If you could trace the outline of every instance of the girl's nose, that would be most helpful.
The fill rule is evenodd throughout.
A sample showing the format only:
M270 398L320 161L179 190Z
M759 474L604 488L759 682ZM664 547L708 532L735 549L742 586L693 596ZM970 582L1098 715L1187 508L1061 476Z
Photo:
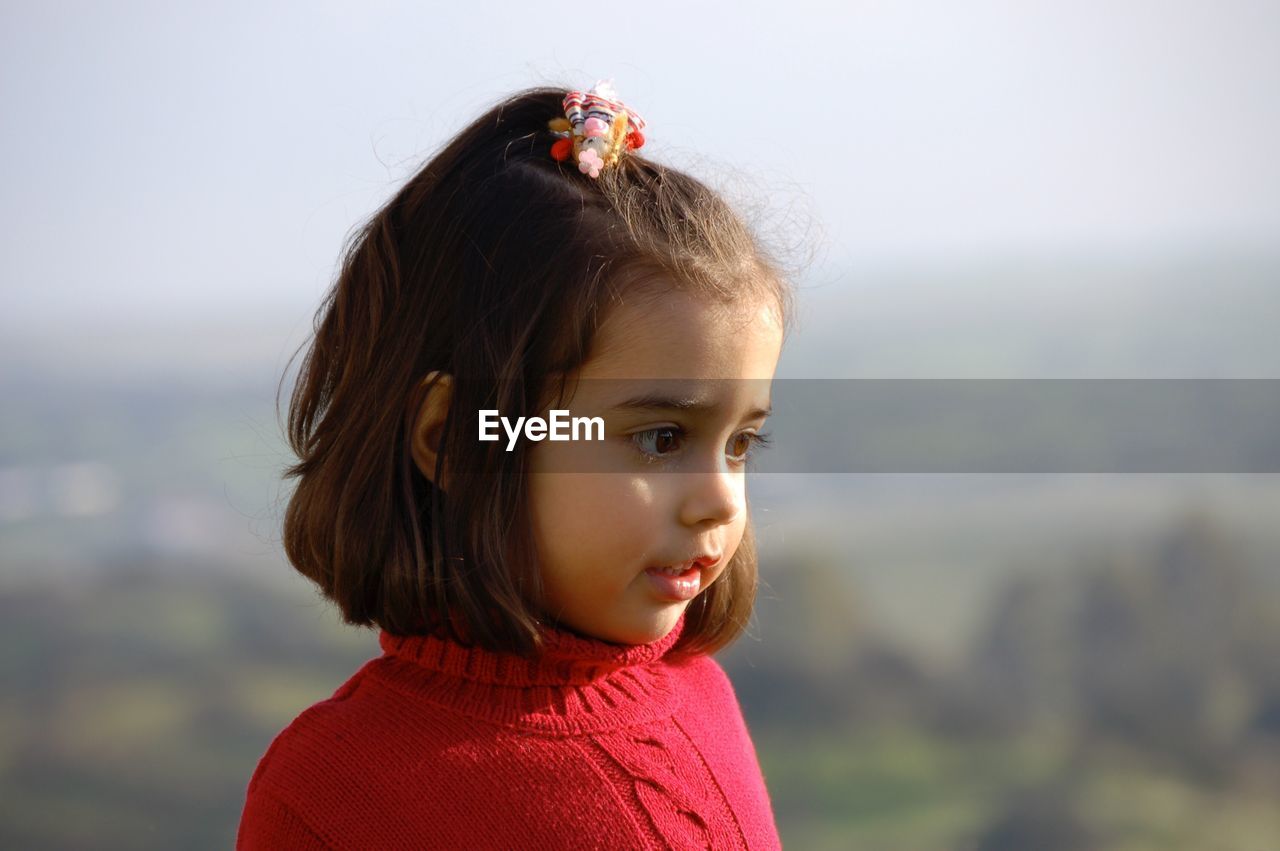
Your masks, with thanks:
M705 472L672 474L682 478L683 498L681 509L681 522L689 526L703 525L710 521L717 525L724 525L734 522L745 509L744 479L742 474L734 472L723 466L719 470Z

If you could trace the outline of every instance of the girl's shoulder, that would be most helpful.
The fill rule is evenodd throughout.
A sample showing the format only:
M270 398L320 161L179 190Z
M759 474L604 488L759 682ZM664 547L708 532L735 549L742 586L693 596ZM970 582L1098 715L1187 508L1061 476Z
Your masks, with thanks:
M333 840L307 799L319 788L341 786L345 772L338 762L324 759L325 744L341 743L349 726L342 717L350 714L346 708L363 683L368 669L375 659L369 661L336 689L331 696L304 709L275 735L256 765L248 783L237 836L237 849L249 851L283 846L313 849L329 849ZM315 771L316 764L327 766L325 771Z
M721 664L713 655L701 654L671 663L671 667L685 682L683 686L705 697L722 699L732 698L736 704L736 696L730 677Z
M464 718L425 701L413 699L387 684L387 658L370 659L329 697L304 709L274 737L255 769L248 784L240 831L242 836L258 838L243 848L279 847L274 841L299 829L326 839L324 847L353 848L368 847L367 831L406 818L429 825L443 817L456 805L458 780L469 766L459 766L454 754L465 743L492 750L490 738Z
M292 774L293 764L299 756L305 757L308 747L315 740L334 742L343 741L345 722L351 714L349 707L350 700L366 681L367 673L377 660L367 662L335 690L332 695L305 708L275 735L257 764L249 782L248 790L251 794L261 784L274 785L278 774Z

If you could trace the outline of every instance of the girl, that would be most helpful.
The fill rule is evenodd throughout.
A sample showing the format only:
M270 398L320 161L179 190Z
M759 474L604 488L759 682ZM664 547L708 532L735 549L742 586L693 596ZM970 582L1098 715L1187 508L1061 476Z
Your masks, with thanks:
M519 92L478 118L420 170L356 237L325 305L291 400L288 435L300 461L285 473L298 479L283 525L289 561L336 603L347 623L378 627L382 656L366 663L328 699L309 707L275 737L250 779L238 836L239 849L608 848L769 849L780 845L766 788L733 688L712 654L737 639L751 614L757 585L757 556L745 498L745 465L769 411L771 382L792 312L790 285L725 202L696 179L641 157L643 120L601 85L587 93L541 88ZM496 412L509 424L557 410L602 421L597 440L545 440L531 426L514 439L481 440L482 418Z

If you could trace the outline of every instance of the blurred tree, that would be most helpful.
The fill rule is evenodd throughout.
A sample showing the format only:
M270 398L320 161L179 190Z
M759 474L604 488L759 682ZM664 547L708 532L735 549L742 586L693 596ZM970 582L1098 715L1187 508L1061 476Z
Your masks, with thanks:
M1022 790L1010 796L997 816L981 833L973 847L975 851L1025 851L1030 848L1039 851L1077 851L1081 849L1102 847L1097 833L1080 814L1072 799L1072 790L1066 783L1051 782Z
M784 726L857 724L867 720L913 716L925 702L919 698L928 681L916 660L880 639L859 610L857 594L843 574L837 559L827 552L811 549L798 551L772 566L777 588L763 587L758 600L759 639L749 634L724 652L722 659L743 702L761 722Z
M1143 550L1097 554L1082 571L1060 576L1021 575L999 596L970 664L971 697L984 696L994 717L1016 727L1047 717L1069 720L1091 735L1102 735L1171 759L1205 777L1225 769L1250 737L1269 731L1280 682L1274 648L1280 645L1280 603L1273 588L1247 569L1242 554L1209 514L1194 510L1181 517L1165 536Z

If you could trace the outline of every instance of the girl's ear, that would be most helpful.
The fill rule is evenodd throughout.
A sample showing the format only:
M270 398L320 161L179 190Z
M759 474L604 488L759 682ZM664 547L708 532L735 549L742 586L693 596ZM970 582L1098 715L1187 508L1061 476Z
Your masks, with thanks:
M452 376L434 370L422 380L420 386L432 384L417 413L411 436L411 450L415 464L425 477L447 492L448 474L444 469L441 482L435 482L436 465L445 421L452 397L453 383Z

